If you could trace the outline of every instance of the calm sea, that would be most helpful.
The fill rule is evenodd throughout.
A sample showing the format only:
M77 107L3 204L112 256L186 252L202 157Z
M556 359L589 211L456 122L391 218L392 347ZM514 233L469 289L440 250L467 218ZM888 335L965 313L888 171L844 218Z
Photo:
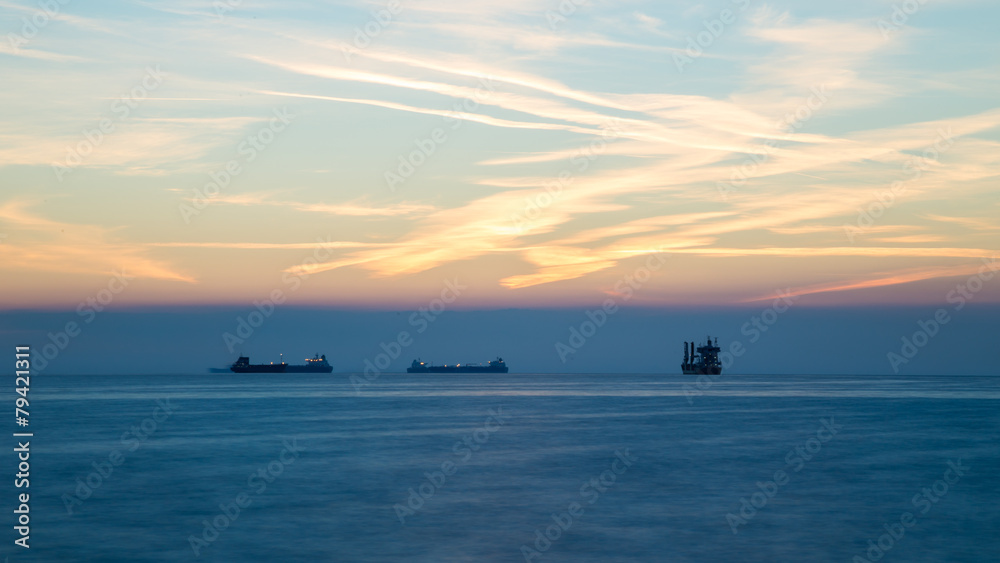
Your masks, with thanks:
M384 375L356 390L346 374L279 376L218 374L198 376L33 377L31 392L30 551L15 546L12 527L3 555L11 561L308 561L385 562L832 561L983 562L1000 560L1000 377L724 376L699 390L692 376L604 375ZM15 458L7 453L6 525L13 527Z

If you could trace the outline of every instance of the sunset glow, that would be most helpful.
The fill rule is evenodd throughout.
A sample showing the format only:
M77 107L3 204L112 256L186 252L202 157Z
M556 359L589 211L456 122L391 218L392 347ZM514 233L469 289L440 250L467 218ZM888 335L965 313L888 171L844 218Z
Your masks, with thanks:
M998 183L1000 127L996 36L983 12L997 11L989 2L927 3L900 24L890 2L851 2L835 12L809 2L766 4L742 0L698 7L676 2L583 3L567 14L557 1L400 2L301 6L290 14L281 3L189 2L65 8L32 34L21 29L38 7L4 3L12 39L1 43L3 130L0 140L0 226L5 308L74 306L120 271L135 278L118 304L246 304L298 279L289 303L393 308L425 302L447 279L458 278L472 288L460 307L579 305L599 301L616 283L658 252L667 258L636 299L644 305L742 304L788 289L819 304L942 303L949 288L1000 256ZM977 299L997 303L1000 293L990 288ZM714 23L727 8L732 23ZM884 289L906 286L896 297Z

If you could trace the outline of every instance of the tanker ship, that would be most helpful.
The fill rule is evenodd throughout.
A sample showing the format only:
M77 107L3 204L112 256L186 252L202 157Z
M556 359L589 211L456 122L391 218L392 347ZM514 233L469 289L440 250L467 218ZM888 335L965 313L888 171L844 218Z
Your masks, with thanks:
M721 350L718 346L717 337L713 346L712 337L707 337L707 341L705 345L699 346L696 353L695 343L690 341L690 352L688 342L684 342L684 352L683 363L681 364L682 372L688 375L721 375L722 368L718 355Z
M306 358L304 365L291 365L283 362L283 355L280 363L258 364L250 364L249 357L241 356L237 361L233 363L229 369L233 372L238 373L332 373L332 367L327 361L325 355L321 356L317 354L312 358Z
M409 368L407 368L407 373L508 373L508 369L503 359L498 357L496 361L489 361L486 365L480 364L469 364L441 365L437 366L428 364L419 360L414 360Z

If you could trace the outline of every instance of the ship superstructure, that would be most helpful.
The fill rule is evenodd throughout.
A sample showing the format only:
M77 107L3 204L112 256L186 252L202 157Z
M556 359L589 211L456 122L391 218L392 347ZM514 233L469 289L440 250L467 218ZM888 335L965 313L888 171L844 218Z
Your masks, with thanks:
M316 354L313 358L305 358L305 365L288 365L285 370L286 373L332 373L332 367L328 362L325 355Z

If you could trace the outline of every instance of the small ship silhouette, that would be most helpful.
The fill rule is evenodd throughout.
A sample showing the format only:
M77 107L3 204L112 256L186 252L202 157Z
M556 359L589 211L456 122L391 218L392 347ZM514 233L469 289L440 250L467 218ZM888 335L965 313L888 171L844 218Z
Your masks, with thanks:
M487 365L479 364L467 364L443 365L437 366L428 364L419 360L414 360L409 368L407 368L407 373L508 373L508 368L502 358L498 357L496 361L489 361Z
M238 373L332 373L332 368L326 359L325 355L316 354L313 358L305 358L305 365L291 365L284 362L282 355L282 359L279 363L261 364L250 364L249 357L244 356L240 356L237 361L233 363L229 369L233 372Z
M710 335L705 345L697 347L697 355L695 352L695 342L690 342L690 351L689 353L688 342L684 342L684 358L681 366L683 374L694 375L721 375L722 371L722 366L719 360L718 355L721 350L716 337L714 346Z

